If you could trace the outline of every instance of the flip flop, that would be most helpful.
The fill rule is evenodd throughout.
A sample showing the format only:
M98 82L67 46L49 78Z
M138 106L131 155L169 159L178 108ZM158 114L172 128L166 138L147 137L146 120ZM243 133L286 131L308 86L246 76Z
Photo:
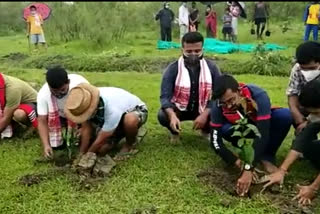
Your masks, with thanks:
M133 149L128 152L120 152L114 156L116 157L113 158L113 160L118 161L123 161L128 159L132 156L133 156L139 152L139 150L135 149Z

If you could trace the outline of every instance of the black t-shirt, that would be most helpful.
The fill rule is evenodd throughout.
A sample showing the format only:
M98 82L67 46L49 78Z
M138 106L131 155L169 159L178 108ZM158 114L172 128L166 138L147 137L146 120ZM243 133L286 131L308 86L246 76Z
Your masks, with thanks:
M190 14L189 16L192 21L194 21L197 17L199 13L199 10L198 9L194 9ZM195 23L199 23L199 19L198 21Z

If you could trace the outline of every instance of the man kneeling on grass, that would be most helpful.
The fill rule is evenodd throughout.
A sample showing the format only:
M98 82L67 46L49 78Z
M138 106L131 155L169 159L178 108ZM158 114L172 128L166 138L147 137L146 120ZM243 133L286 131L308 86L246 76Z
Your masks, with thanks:
M275 155L277 151L288 132L292 123L292 118L289 109L285 108L272 108L267 93L262 89L254 85L238 83L232 76L227 75L223 75L218 78L214 89L213 96L215 100L211 113L211 144L216 152L223 160L229 164L234 165L242 170L240 177L237 182L236 190L238 195L243 196L248 192L254 176L254 169L258 163L262 163L266 171L270 173L278 169L274 164L275 160ZM235 129L231 126L242 117L246 117L250 123L256 126L262 137L254 137L253 147L254 151L254 158L253 163L245 163L235 154L230 151L223 143L222 138L230 142L236 147L240 137L232 137Z
M122 160L136 153L135 145L137 141L139 129L147 121L148 111L146 105L136 96L122 89L113 87L104 87L98 88L89 84L81 84L71 90L66 102L64 111L68 119L76 123L81 123L81 136L80 153L85 154L80 157L77 167L85 171L91 171L92 167L94 173L108 174L111 169L115 164L111 158L106 153L112 149L121 139L125 137L126 141L119 152L114 159L117 160ZM90 145L90 139L94 141ZM105 165L109 167L104 168ZM97 159L97 153L99 156Z
M28 126L32 124L33 127L28 130L33 130L37 127L36 106L37 94L36 90L32 88L29 84L19 79L0 73L0 128L1 138L8 138L12 137L14 129L13 125L17 123L24 126Z
M61 150L65 149L66 145L66 138L62 133L67 130L76 132L76 124L72 123L73 122L67 120L64 113L64 107L67 95L71 89L81 83L89 83L84 77L76 74L68 74L64 68L58 66L48 69L46 75L46 79L47 83L43 85L38 94L37 100L38 106L37 106L39 126L38 129L41 140L43 147L43 154L45 158L53 158L53 150Z
M216 81L217 77L220 76L220 71L214 61L203 58L203 51L204 37L198 32L189 32L182 37L182 56L176 61L170 64L166 70L162 78L160 99L161 103L161 108L158 113L158 119L161 125L167 128L170 132L170 141L175 144L180 142L181 123L182 121L191 120L193 121L193 128L196 130L200 130L204 136L208 137L210 130L209 121L210 123L210 111L212 103L211 98L211 93Z
M320 79L315 79L308 83L303 87L300 95L299 96L299 103L310 113L307 119L307 124L303 130L297 135L295 140L289 153L279 168L276 172L266 177L269 182L264 186L265 188L275 183L283 184L284 178L286 174L287 176L289 167L298 159L301 157L303 157L311 161L311 162L319 171L320 167L320 141L317 136L320 131ZM320 187L320 173L311 185L303 186L298 185L299 189L299 193L295 197L294 199L298 199L299 204L306 205L311 204L311 200L313 200L316 194Z

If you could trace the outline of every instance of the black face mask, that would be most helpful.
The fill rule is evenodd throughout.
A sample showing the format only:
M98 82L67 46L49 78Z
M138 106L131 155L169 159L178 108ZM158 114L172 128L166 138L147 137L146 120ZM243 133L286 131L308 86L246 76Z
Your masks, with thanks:
M67 95L69 93L67 92L63 93L55 94L54 95L57 99L61 99Z
M196 66L200 64L200 61L203 57L203 55L197 56L199 55L193 55L187 56L183 55L185 62L187 65Z

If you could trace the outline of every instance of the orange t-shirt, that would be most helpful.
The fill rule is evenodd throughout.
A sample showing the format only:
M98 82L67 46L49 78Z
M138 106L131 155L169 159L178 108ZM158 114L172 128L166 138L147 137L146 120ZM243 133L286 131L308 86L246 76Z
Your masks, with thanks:
M36 14L36 15L33 16L33 15L28 16L27 20L28 21L26 22L30 24L30 34L41 34L43 33L42 26L43 20L40 14Z

